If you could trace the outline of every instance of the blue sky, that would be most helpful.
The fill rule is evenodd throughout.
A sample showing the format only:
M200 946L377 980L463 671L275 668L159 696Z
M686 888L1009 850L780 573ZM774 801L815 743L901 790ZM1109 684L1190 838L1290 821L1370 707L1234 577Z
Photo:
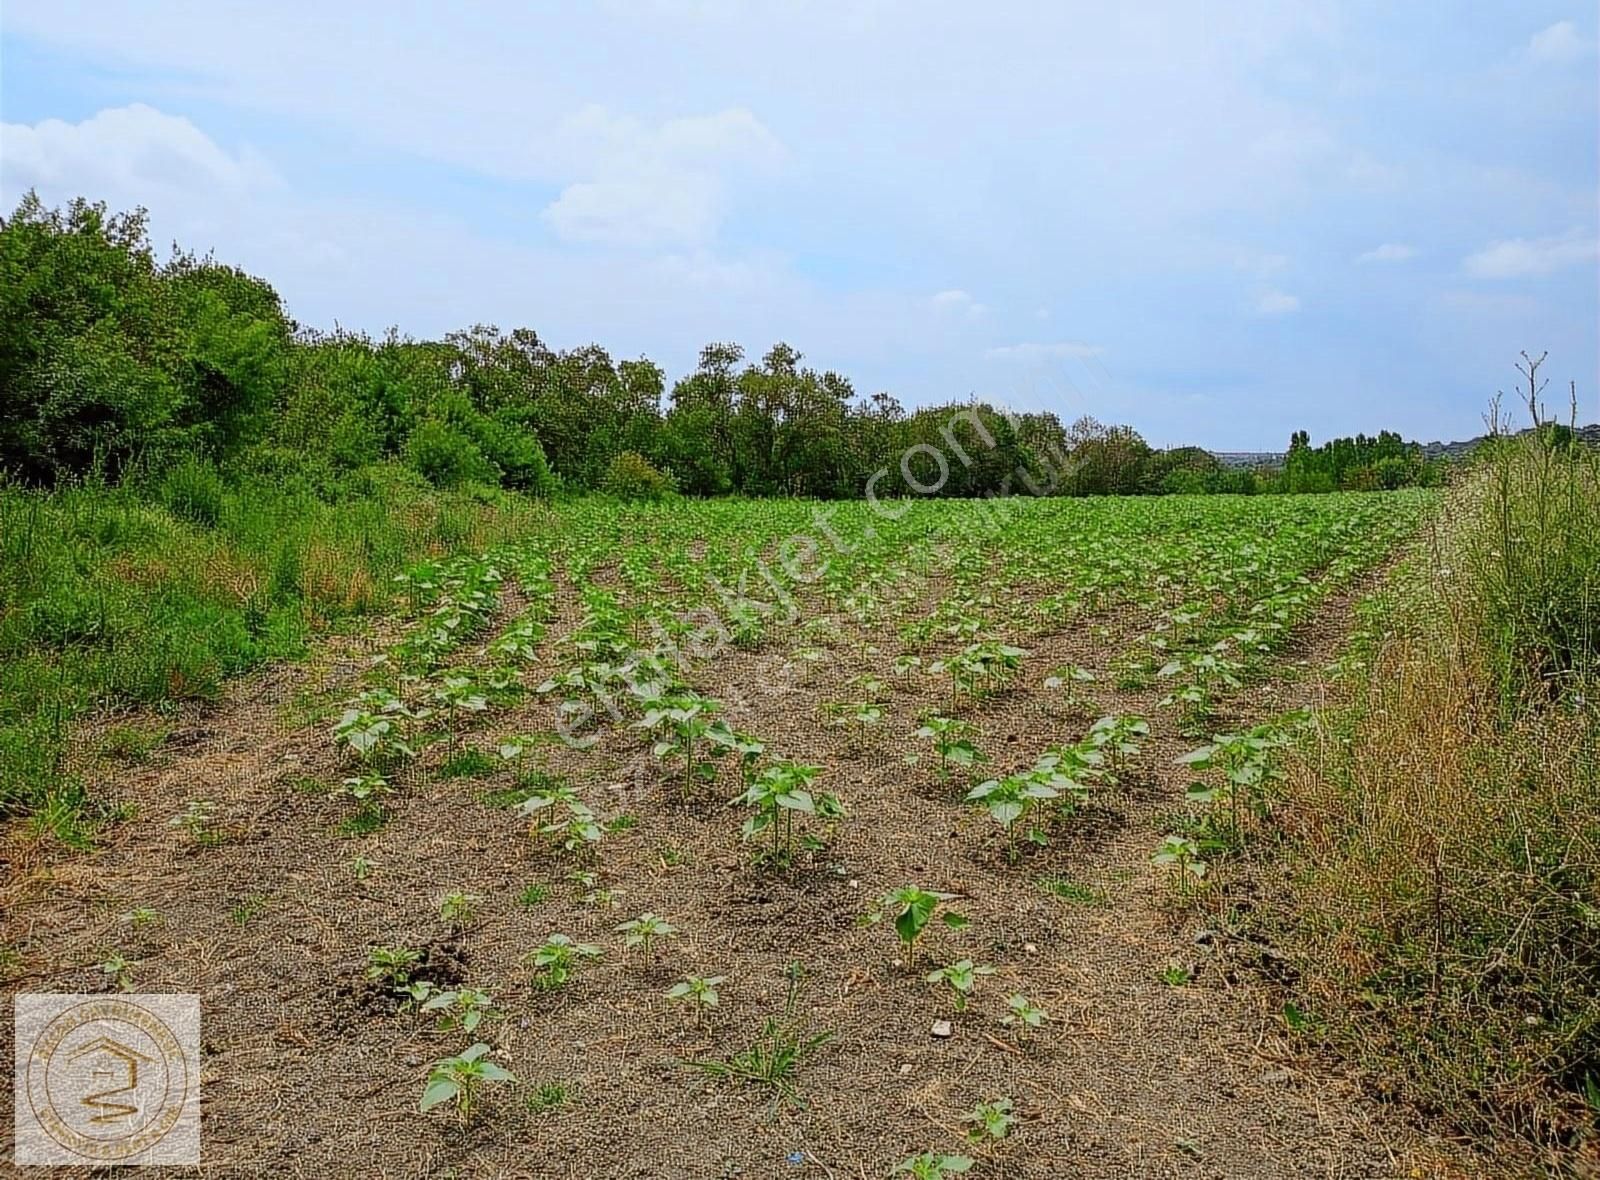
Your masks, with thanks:
M1154 443L1280 450L1294 428L1322 436L1391 427L1422 440L1471 436L1520 348L1550 351L1553 387L1577 380L1583 418L1600 419L1598 30L1592 3L1154 3L1123 6L882 0L613 0L591 4L139 3L8 0L0 17L0 195L8 209L30 185L52 202L78 194L150 209L154 239L214 252L271 280L301 323L432 335L477 322L532 326L554 346L599 342L619 358L647 354L679 376L708 340L736 340L756 354L781 338L868 393L885 388L912 405L975 393L1017 407L1133 424Z

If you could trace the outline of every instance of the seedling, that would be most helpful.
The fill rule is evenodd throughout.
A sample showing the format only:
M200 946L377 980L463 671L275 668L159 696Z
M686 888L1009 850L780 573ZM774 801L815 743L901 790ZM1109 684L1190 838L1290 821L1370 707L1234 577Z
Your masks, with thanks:
M655 738L652 750L657 759L665 760L681 757L683 767L681 783L685 799L689 796L696 781L711 781L715 776L714 762L696 756L697 748L728 749L733 743L733 735L724 723L714 720L714 714L720 710L720 703L689 692L646 697L643 702L644 715L633 726L650 732Z
M1029 1031L1039 1029L1048 1018L1047 1013L1021 993L1014 993L1007 997L1008 1013L1001 1018L1002 1024L1016 1029L1019 1039L1025 1040Z
M384 984L396 991L404 991L410 981L412 971L422 959L421 953L415 950L400 947L378 946L369 949L365 977L370 981Z
M492 1001L488 994L477 989L461 988L454 990L432 991L421 998L420 1011L427 1013L436 1013L436 1028L440 1031L460 1030L469 1033L475 1031L481 1022L497 1015L491 1007Z
M379 688L363 693L341 716L331 731L335 744L344 747L361 761L368 764L379 764L400 757L410 757L413 751L403 738L402 722L419 717L389 690Z
M739 761L741 790L748 790L757 766L767 748L766 744L750 735L719 726L711 729L707 734L711 740L738 755Z
M137 907L129 912L126 917L130 924L136 929L160 924L163 920L160 912L152 908L146 907Z
M352 876L359 882L364 882L370 877L376 866L374 862L363 856L357 855L348 863Z
M567 934L558 933L549 936L543 944L525 957L523 962L535 968L534 985L543 990L552 990L566 984L584 960L598 958L604 952L594 944L574 942Z
M795 848L794 819L795 814L812 815L835 821L843 815L843 806L835 795L809 790L821 767L781 760L767 767L734 802L753 808L756 812L743 824L742 833L746 840L758 838L764 832L770 834L770 844L763 855L777 864L785 866L791 864ZM822 841L807 836L803 842L810 850L822 847Z
M993 820L1000 825L1005 835L1008 859L1014 862L1017 855L1017 828L1039 802L1056 798L1061 794L1050 782L1051 772L1037 770L982 782L966 795L966 801L981 804ZM1029 831L1030 839L1042 843L1042 835Z
M1083 703L1082 686L1095 683L1097 678L1092 671L1080 665L1068 663L1059 668L1044 680L1043 687L1047 690L1060 692L1068 709L1075 709Z
M969 998L974 991L980 977L994 974L997 970L991 966L974 964L971 959L963 959L927 974L926 981L935 984L943 983L948 985L953 992L955 1010L960 1013L965 1010Z
M368 772L355 776L345 778L336 793L352 799L360 813L381 814L383 799L394 792L386 776L375 772Z
M1184 966L1177 964L1167 964L1158 973L1158 978L1165 984L1172 987L1184 986L1191 982L1192 976L1190 971Z
M973 1165L974 1161L970 1157L942 1154L930 1151L908 1158L896 1167L893 1174L908 1174L915 1180L941 1180L950 1175L966 1173Z
M850 702L838 702L825 705L825 711L832 716L832 724L846 728L848 732L847 744L853 749L860 747L866 740L870 732L882 724L885 714L885 706L874 699Z
M688 974L666 991L665 996L669 1001L687 1004L693 1009L697 1025L703 1023L719 1002L718 986L725 981L723 976L705 977L693 974Z
M1229 838L1236 843L1244 842L1243 811L1247 807L1260 812L1264 806L1263 796L1270 782L1283 776L1275 762L1276 752L1291 741L1294 728L1305 725L1304 714L1292 713L1279 721L1266 723L1241 734L1223 734L1214 736L1211 743L1188 752L1177 760L1178 764L1200 771L1218 772L1221 783L1194 782L1188 789L1187 796L1193 802L1210 804L1224 799L1229 807Z
M655 938L670 939L676 937L677 927L648 911L635 918L616 925L613 931L624 934L624 945L626 949L639 948L648 964L652 958L652 948Z
M99 965L99 969L106 979L120 991L129 992L134 991L134 982L132 974L132 964L118 953L111 953Z
M442 895L438 904L440 919L454 927L464 927L472 922L474 905L479 899L476 895L457 890L451 890Z
M1087 740L1090 747L1104 754L1113 773L1120 772L1129 760L1137 757L1150 733L1149 723L1143 718L1135 715L1109 715L1099 718L1091 727Z
M1199 887L1203 882L1208 870L1207 863L1200 859L1199 846L1194 840L1180 834L1169 834L1151 859L1153 865L1171 870L1180 898L1187 898L1192 890Z
M885 895L865 918L868 923L877 923L887 914L892 914L895 932L906 949L909 964L915 966L918 940L937 912L946 927L960 930L970 923L964 915L945 907L956 895L925 890L913 885L897 889Z
M444 676L440 684L431 693L431 699L443 706L446 714L449 748L452 755L456 752L459 735L458 721L462 715L486 711L489 706L488 698L470 675L458 672Z
M1014 1111L1014 1103L1010 1098L1000 1097L987 1102L979 1103L963 1117L963 1121L972 1125L968 1132L969 1139L980 1142L986 1139L997 1141L1004 1139L1017 1120Z
M481 1086L487 1083L511 1082L516 1080L510 1072L486 1059L490 1048L481 1042L474 1044L457 1057L443 1059L434 1063L418 1108L423 1114L443 1103L453 1102L462 1121L469 1122Z
M970 738L971 728L966 722L944 716L934 715L926 718L915 732L916 737L932 740L939 759L939 770L941 781L948 782L953 768L958 769L964 777L987 760Z

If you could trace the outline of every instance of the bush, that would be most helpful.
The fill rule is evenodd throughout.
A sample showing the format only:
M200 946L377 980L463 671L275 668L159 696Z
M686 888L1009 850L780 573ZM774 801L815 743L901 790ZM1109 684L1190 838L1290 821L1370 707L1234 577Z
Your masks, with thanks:
M412 433L406 444L407 463L438 487L456 487L469 482L495 482L500 474L473 440L450 424L430 418L420 424Z
M198 525L214 527L220 520L227 490L221 476L210 462L202 459L188 458L169 468L161 478L157 499L173 515Z
M601 484L602 490L611 495L630 500L660 500L676 492L674 481L637 452L625 451L616 455L608 465Z

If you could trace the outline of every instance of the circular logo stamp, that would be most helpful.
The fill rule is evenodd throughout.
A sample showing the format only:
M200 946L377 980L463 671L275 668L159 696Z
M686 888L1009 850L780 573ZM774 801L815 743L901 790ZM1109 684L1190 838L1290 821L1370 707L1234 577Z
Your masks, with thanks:
M132 998L86 998L54 1014L32 1040L26 1061L26 1097L37 1128L65 1150L87 1160L110 1162L130 1159L155 1147L179 1124L198 1079L191 1075L190 1056L169 1022Z

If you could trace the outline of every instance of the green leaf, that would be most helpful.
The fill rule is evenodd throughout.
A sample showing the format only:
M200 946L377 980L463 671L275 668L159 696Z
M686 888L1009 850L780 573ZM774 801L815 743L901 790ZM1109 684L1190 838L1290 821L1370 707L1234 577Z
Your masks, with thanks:
M448 1078L437 1078L429 1082L424 1091L418 1109L424 1113L441 1103L455 1099L460 1092L460 1087L456 1082Z

